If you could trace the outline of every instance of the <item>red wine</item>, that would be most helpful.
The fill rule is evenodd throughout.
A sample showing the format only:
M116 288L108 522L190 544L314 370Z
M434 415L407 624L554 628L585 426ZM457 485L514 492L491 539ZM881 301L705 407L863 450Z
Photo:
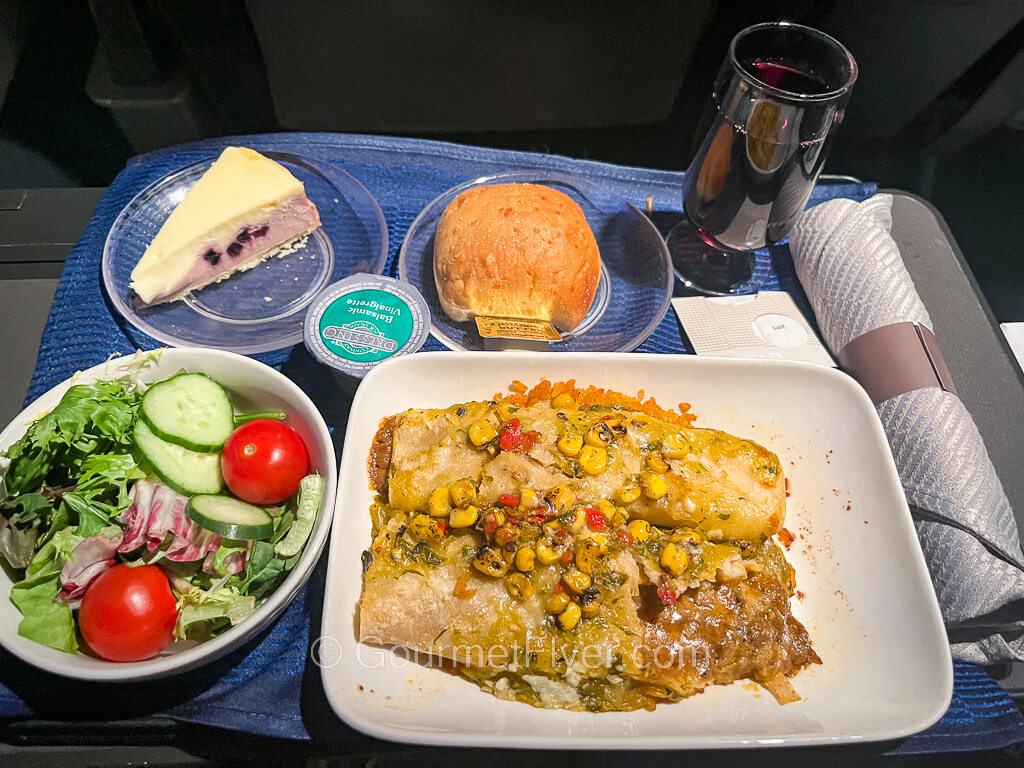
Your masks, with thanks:
M689 218L709 244L736 250L751 250L783 239L804 207L822 167L831 138L835 108L826 102L784 98L736 80L711 106L712 119L687 173L684 206ZM825 83L791 65L757 60L745 68L767 85L796 94L822 94L830 91Z
M797 94L804 94L819 95L829 92L830 88L821 80L790 65L763 60L757 60L744 67L762 83L775 88Z

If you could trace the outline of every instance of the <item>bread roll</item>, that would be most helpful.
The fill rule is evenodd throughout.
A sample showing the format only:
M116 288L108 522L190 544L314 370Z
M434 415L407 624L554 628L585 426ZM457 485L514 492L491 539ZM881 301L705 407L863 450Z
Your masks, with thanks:
M582 322L594 299L600 275L600 256L596 240L580 207L568 196L552 188L531 184L483 185L463 192L448 205L439 222L434 249L434 276L443 311L455 322L465 322L478 315L549 320L562 331L570 331Z

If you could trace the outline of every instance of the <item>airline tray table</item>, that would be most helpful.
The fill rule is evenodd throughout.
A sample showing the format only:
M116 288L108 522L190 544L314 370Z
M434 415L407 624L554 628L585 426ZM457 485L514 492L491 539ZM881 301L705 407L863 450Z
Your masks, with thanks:
M30 712L0 721L0 762L6 765L147 762L189 766L205 759L231 761L254 757L262 763L299 764L315 759L328 761L373 758L375 763L406 759L414 752L423 763L448 763L447 752L385 743L357 734L336 719L325 700L317 668L307 661L302 677L299 707L302 723L312 740L294 740L295 736L227 721L214 728L201 718L152 716L163 709L155 699L151 685L107 687L107 698L138 697L137 718L123 702L106 701L94 691L77 702L65 700L51 712ZM921 296L930 311L949 369L961 396L976 421L1020 524L1024 527L1024 474L1018 471L1024 445L1024 378L943 219L927 202L904 192L889 190L894 196L893 233ZM63 255L85 225L103 190L29 190L0 192L0 361L0 422L10 421L28 387ZM513 167L546 167L586 176L599 183L624 176L624 188L614 190L642 208L645 198L637 194L646 178L663 193L654 210L678 212L679 199L666 202L665 195L680 174L631 169L549 156L476 149L429 142L348 136L348 145L364 152L391 142L458 162L485 160ZM999 748L1024 738L1018 713L994 697L989 708L997 714L990 733L958 740L955 726L897 743L787 751L787 758L818 763L830 753L862 758L892 751L907 753ZM52 689L45 692L25 692L26 679L2 667L18 663L5 654L0 655L0 681L31 702L62 699L80 685L44 675ZM310 637L317 635L326 554L309 582L307 607ZM958 670L958 684L969 696L994 696L982 669ZM1011 666L989 671L1012 696L1024 698L1024 671ZM389 223L391 273L409 218L389 215L389 201L381 200ZM203 683L186 675L161 684L164 690L176 690L173 705L203 692ZM346 404L325 410L325 417L338 434L343 434ZM661 339L680 334L672 311L655 334ZM526 765L538 759L536 753L509 753L501 759ZM342 165L381 199L382 192L360 177L361 165ZM563 753L561 760L613 761L614 755L585 757ZM294 135L259 138L264 141L299 140ZM343 399L339 389L322 395ZM659 227L672 224L654 215Z

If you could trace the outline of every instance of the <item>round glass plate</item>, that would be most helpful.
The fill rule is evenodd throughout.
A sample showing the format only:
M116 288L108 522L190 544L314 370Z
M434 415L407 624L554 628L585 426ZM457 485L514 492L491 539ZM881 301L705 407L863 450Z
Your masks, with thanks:
M433 335L449 348L457 350L483 350L483 343L474 322L456 323L444 313L439 300L433 274L433 254L436 229L443 211L458 194L476 186L509 183L531 183L549 186L566 194L579 204L596 238L602 261L601 278L593 304L582 323L549 348L553 351L631 351L641 344L654 330L665 315L671 299L674 277L668 252L663 239L649 219L625 200L588 181L555 172L529 170L507 172L479 178L452 188L432 201L411 224L400 251L398 268L400 277L421 291L431 310Z
M136 307L130 294L130 273L169 215L191 187L214 162L215 156L166 175L143 190L122 210L107 236L102 259L102 271L105 288L118 312L135 327L167 345L209 347L250 354L274 350L302 341L304 311L322 287L356 273L381 273L388 254L388 235L383 213L373 196L354 178L337 167L323 161L286 153L262 152L285 167L305 185L306 194L319 210L322 226L308 236L305 244L284 256L270 258L251 269L199 290L178 301L147 307Z

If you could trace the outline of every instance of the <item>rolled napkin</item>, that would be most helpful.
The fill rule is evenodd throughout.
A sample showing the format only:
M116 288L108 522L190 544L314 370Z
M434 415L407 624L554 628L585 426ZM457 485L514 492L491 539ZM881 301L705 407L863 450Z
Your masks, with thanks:
M950 385L943 388L933 373L930 385L897 394L874 397L912 512L956 658L982 664L1024 658L1024 602L1024 579L1024 558L1013 513L973 419ZM892 197L881 193L861 203L839 198L806 210L790 234L790 248L796 272L814 310L824 340L838 358L849 360L849 343L881 328L874 336L914 328L921 340L917 355L927 363L934 352L931 321L890 233ZM885 392L875 380L866 389ZM904 370L896 378L913 381ZM896 385L887 392L903 391Z

